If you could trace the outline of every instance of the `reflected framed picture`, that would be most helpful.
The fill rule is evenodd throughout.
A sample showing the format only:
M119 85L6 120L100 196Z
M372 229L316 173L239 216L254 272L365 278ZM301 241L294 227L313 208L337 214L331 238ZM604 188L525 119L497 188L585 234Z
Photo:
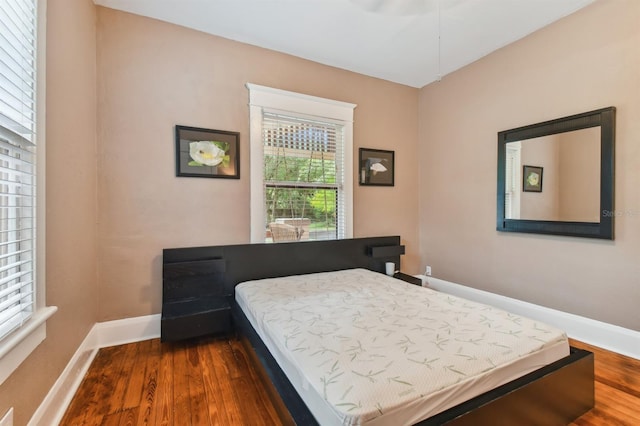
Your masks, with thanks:
M542 192L543 174L543 167L524 165L523 168L523 192Z
M363 186L394 186L394 151L390 151L365 148L359 148L359 184Z
M175 130L176 162L176 177L194 177L239 179L240 175L239 164L239 132L226 131L176 125Z

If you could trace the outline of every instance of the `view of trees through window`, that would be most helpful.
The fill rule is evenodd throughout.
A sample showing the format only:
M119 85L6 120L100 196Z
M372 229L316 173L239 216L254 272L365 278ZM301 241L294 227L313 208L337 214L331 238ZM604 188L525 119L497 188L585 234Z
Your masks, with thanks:
M269 120L265 119L264 134L264 171L267 237L272 237L273 241L331 239L336 238L339 185L336 149L336 138L340 136L340 127L330 124L311 122L277 116ZM285 225L291 232L290 236L279 239L275 234L280 225Z

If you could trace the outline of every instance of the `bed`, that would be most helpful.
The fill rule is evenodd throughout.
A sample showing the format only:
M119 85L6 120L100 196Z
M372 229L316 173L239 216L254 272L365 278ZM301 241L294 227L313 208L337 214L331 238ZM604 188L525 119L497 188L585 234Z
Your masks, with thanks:
M233 312L234 328L249 349L256 366L262 374L285 424L336 424L376 426L410 424L566 424L593 407L593 354L568 347L566 336L560 330L499 310L412 285L381 274L386 261L398 263L402 248L399 237L376 237L336 241L165 249L163 259L164 264L217 260L224 260L225 267L222 279ZM471 328L474 322L480 325L480 331ZM436 317L435 312L445 313L445 317ZM492 346L495 351L489 356L487 351ZM435 370L440 380L432 379ZM367 312L372 318L360 317ZM305 322L310 328L299 328Z

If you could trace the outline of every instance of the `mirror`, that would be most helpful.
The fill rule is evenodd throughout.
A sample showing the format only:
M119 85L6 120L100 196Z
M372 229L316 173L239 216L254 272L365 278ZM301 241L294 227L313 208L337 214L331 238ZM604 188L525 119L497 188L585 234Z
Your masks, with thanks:
M498 170L497 231L535 233L613 239L613 193L615 121L615 107L610 107L594 111L504 131L498 133Z

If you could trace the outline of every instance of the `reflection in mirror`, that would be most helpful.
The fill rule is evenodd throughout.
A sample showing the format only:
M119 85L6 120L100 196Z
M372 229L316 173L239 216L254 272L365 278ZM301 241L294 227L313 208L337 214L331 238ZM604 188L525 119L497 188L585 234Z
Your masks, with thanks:
M599 222L600 166L600 126L554 134L506 144L505 172L506 176L505 199L505 218L510 219L580 222ZM525 191L525 181L527 176L523 176L523 169L525 165L543 168L543 174L533 176L539 180L540 191Z
M615 107L602 109L503 131L498 133L497 210L497 231L547 234L607 239L614 239L614 169Z

